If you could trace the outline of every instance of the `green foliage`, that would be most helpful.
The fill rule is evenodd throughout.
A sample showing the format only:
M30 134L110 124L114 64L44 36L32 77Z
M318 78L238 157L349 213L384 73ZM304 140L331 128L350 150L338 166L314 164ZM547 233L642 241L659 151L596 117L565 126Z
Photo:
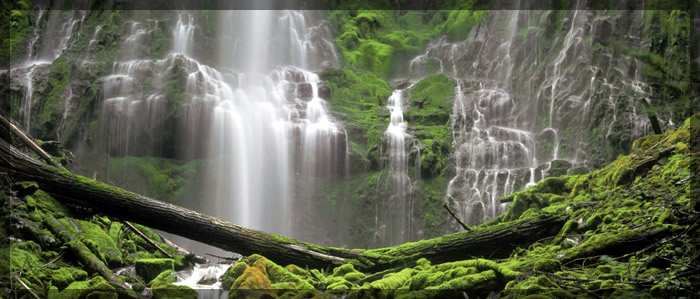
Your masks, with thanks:
M66 89L70 87L70 64L67 58L61 56L52 62L49 74L48 94L34 94L35 102L32 111L32 115L33 129L38 129L39 134L38 137L45 139L55 139L59 124L63 117L63 113L65 108L66 94Z
M152 59L159 59L164 57L167 52L172 46L172 44L169 32L165 32L163 28L158 27L158 28L154 30L153 34L153 38L150 44L150 55Z
M132 190L139 192L159 200L177 203L187 191L189 187L188 182L199 176L199 172L202 166L202 161L195 160L184 164L175 160L155 157L143 157L125 156L127 157L113 158L109 159L109 169L108 176L115 184L125 186L131 186Z
M471 10L474 1L468 1L460 4L461 10L428 11L424 12L412 11L401 13L389 10L353 10L354 4L335 4L334 9L329 12L329 19L336 37L335 41L341 50L344 64L348 67L370 71L380 76L389 77L402 65L407 63L410 59L421 52L429 40L438 36L445 35L454 40L464 39L472 27L487 15L487 11L475 11Z
M37 12L36 10L30 10L32 7L32 2L23 0L14 2L3 2L0 6L0 15L4 21L0 27L0 35L2 38L0 44L0 63L7 66L11 63L18 63L21 58L25 55L31 35L33 31L34 20Z
M388 124L388 113L385 108L386 102L391 93L391 88L383 79L371 73L362 71L355 71L348 69L326 69L321 75L327 82L331 95L329 103L333 111L337 113L337 118L344 122L350 140L354 145L353 152L359 154L363 159L372 162L373 168L378 169L379 148L383 134Z
M451 149L451 135L448 127L450 116L452 112L452 104L456 82L443 75L433 75L425 78L414 85L411 91L410 109L407 114L408 122L416 128L415 136L424 147L421 152L421 177L425 179L433 178L444 174L448 166L448 161Z

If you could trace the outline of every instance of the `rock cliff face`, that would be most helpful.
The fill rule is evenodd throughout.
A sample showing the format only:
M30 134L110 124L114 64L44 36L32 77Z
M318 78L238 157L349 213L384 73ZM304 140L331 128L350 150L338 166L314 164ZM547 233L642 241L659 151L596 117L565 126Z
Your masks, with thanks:
M441 207L445 200L470 226L495 218L509 207L498 198L533 185L545 177L590 172L631 151L632 140L650 134L649 113L655 114L664 130L675 128L699 108L696 78L699 53L691 38L698 31L692 10L655 11L533 10L473 11L461 6L462 11L331 11L324 15L308 12L273 12L263 23L258 16L207 11L53 10L49 7L21 7L25 2L11 5L9 51L3 50L12 68L2 71L2 108L38 139L61 141L77 155L71 169L91 176L95 171L107 181L160 199L172 201L237 222L325 244L367 247L394 244L454 231L458 227ZM248 27L235 23L252 18Z

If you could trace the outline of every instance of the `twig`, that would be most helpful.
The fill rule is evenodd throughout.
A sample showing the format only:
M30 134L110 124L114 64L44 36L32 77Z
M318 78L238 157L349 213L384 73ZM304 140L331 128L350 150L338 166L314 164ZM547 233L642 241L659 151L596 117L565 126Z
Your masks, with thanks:
M64 169L63 166L53 160L50 155L46 153L43 149L41 149L37 143L33 141L30 137L19 128L3 115L0 114L0 121L12 132L16 135L31 149L36 153L43 159L48 163L60 169Z
M153 246L159 251L165 255L169 258L173 258L170 254L159 246L153 241L150 239L144 234L129 222L124 220L124 224L133 231L140 236L146 241Z
M471 231L470 227L465 224L462 220L458 218L454 212L448 207L447 203L443 203L443 208L445 208L452 217L467 231Z
M148 237L134 226L128 221L124 221L124 224L130 229L145 240L146 241L153 246L167 257L172 259L173 257L168 252L164 250ZM95 170L93 179L95 180L99 179L98 178L97 170L96 172Z
M229 257L225 257L216 255L209 253L205 253L205 254L216 258L232 261L236 261L239 259L237 258Z
M30 293L33 297L37 299L41 299L38 295L31 290L17 275L14 275L15 279Z
M57 256L57 257L45 264L40 267L45 267L55 262L64 255L65 251L63 252L61 252L61 254Z

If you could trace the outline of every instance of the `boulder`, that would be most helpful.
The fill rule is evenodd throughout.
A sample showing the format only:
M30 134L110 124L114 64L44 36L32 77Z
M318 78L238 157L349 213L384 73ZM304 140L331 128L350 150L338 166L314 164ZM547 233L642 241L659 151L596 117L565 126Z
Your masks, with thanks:
M164 271L174 271L174 259L158 258L152 258L150 259L141 259L135 260L135 265L136 273L142 277L146 281L151 281Z
M261 271L259 267L248 267L241 276L236 279L230 289L229 298L260 298L268 295L273 297L276 296L276 292L272 288L272 284L266 275Z

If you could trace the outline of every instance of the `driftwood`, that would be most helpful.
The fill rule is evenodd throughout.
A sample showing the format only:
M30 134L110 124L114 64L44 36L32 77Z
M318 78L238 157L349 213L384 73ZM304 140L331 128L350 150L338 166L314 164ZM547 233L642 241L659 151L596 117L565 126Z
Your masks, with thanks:
M434 239L385 248L366 250L353 250L320 246L239 226L198 212L156 200L112 186L47 165L10 146L6 141L0 139L0 171L7 172L13 179L36 181L43 190L62 202L90 208L95 212L148 226L244 255L261 254L280 264L291 264L321 268L352 262L356 269L370 272L379 271L414 262L420 258L426 258L432 262L444 262L477 257L506 258L514 248L525 246L533 241L555 234L558 229L566 220L566 215L544 214L540 216L497 225L478 228Z

